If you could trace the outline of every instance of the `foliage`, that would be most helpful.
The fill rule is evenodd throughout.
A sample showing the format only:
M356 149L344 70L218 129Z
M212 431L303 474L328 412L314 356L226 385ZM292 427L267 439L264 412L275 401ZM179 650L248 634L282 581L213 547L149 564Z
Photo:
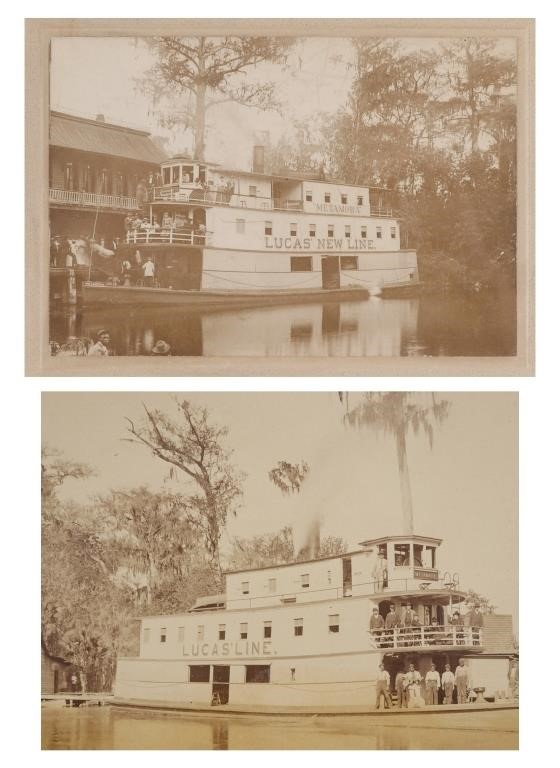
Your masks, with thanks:
M496 606L490 603L490 600L486 597L478 593L473 590L469 589L465 600L465 604L469 610L473 609L475 605L479 605L482 613L485 614L490 614L494 613Z
M244 106L265 109L278 108L274 98L274 88L272 82L252 82L247 76L248 71L264 62L285 62L287 53L294 40L274 37L241 37L229 36L225 37L159 37L147 39L148 44L156 57L156 62L140 82L141 88L152 96L154 103L171 102L172 107L179 102L179 106L161 119L164 124L173 125L179 123L194 133L194 159L204 160L206 120L207 110L218 104L226 102L235 102Z
M231 464L231 452L223 444L229 430L210 423L207 410L193 405L186 401L175 400L179 420L171 418L161 411L145 408L146 418L143 424L137 426L128 418L130 441L148 447L153 455L170 465L172 474L179 471L179 476L187 480L187 488L192 492L181 497L184 511L189 523L200 535L209 557L214 574L216 588L221 589L220 539L229 514L235 515L242 492L243 475Z
M309 558L305 551L296 554L294 548L292 527L286 526L277 532L259 535L247 538L236 537L232 543L232 548L227 561L229 570L238 570L249 568L257 568L300 561ZM341 554L347 551L347 544L342 538L329 536L324 538L321 542L317 557L327 557L332 555Z
M269 480L280 489L283 494L299 492L302 484L309 472L309 465L303 460L299 463L292 464L292 463L282 460L268 473Z
M359 403L352 409L348 409L348 397L346 401L346 411L343 422L354 428L366 428L395 436L403 512L403 533L413 534L413 512L406 446L407 435L411 430L415 435L424 432L432 448L434 435L434 426L442 423L448 415L449 402L445 400L437 401L435 394L427 395L430 400L424 403L410 393L402 392L379 393L365 392Z

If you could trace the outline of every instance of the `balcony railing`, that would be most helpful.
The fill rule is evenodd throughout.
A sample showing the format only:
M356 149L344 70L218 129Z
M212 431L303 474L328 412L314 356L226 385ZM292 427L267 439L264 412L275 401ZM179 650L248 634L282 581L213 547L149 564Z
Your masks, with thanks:
M370 217L381 218L397 218L398 214L396 210L389 208L385 208L373 206L370 206Z
M421 648L431 648L439 646L448 648L453 647L463 648L468 647L480 647L483 643L483 629L472 627L440 626L422 626L420 627L402 627L389 630L376 630L371 633L371 644L373 649L391 649L395 650Z
M64 203L62 204L100 208L108 208L134 211L139 210L138 200L134 197L128 197L116 195L99 194L87 192L49 188L49 202Z
M171 229L163 229L159 230L137 230L129 231L126 236L126 243L130 245L161 245L166 244L203 246L209 244L211 240L211 232L201 233L196 233L193 231L183 231Z

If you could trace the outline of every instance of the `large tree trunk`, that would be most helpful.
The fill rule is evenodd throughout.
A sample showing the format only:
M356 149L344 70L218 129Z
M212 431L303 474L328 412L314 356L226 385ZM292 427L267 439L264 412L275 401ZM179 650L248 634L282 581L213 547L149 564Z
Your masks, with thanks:
M401 490L401 497L403 516L403 533L406 535L413 533L413 515L410 482L406 450L406 440L404 428L399 428L396 433L396 437L398 460L399 477Z
M203 82L196 85L196 101L195 122L194 135L195 133L194 150L194 161L203 161L205 152L205 134L206 112L206 86Z

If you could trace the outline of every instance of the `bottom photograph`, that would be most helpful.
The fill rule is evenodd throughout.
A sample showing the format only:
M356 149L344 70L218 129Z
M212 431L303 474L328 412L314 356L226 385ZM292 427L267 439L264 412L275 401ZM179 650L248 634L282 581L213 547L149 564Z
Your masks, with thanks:
M519 667L518 616L518 396L510 392L227 392L48 392L42 397L41 732L43 750L281 750L285 749L518 750Z

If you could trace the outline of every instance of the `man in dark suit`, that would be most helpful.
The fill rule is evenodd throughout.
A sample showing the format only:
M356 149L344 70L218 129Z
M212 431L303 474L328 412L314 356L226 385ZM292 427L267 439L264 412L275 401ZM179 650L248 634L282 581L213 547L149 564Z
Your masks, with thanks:
M396 613L394 604L390 604L390 609L385 619L385 627L386 631L385 635L386 639L386 644L390 647L396 647L395 638L395 629L399 626L399 622L398 617Z

